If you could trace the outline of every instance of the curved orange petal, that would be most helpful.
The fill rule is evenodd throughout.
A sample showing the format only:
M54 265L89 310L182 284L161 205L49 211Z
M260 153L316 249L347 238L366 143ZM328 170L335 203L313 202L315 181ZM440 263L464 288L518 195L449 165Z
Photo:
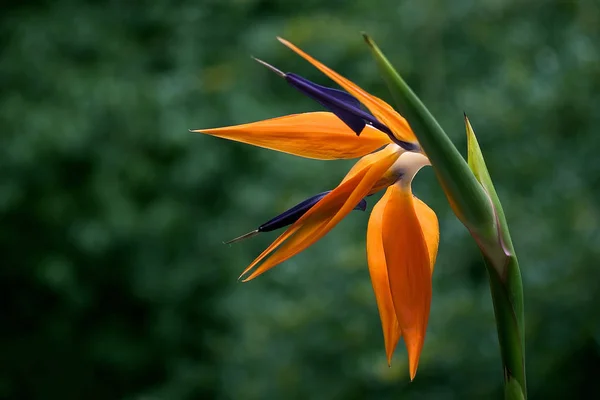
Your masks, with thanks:
M244 275L266 258L270 254L272 255L258 267L244 281L251 280L282 262L306 249L324 236L351 211L361 199L368 195L373 186L396 160L400 157L400 152L378 152L379 156L377 160L358 171L351 178L346 180L328 194L284 232L273 244L251 263L249 267L241 274Z
M390 197L390 193L387 190L386 193L373 209L369 220L367 234L367 257L370 276L376 299L381 321L383 331L385 347L388 365L391 365L392 356L401 335L401 331L399 326L394 307L388 275L388 269L385 256L382 234L383 215L388 201Z
M348 159L360 157L372 152L385 145L390 143L389 136L367 124L359 138L341 120L332 113L324 112L313 112L285 116L241 125L218 128L194 130L191 132L198 132L274 150L308 158L328 160L333 159Z
M417 140L407 121L388 104L381 99L368 93L357 85L337 73L315 59L285 39L278 37L279 41L308 61L364 104L378 120L391 129L394 134L399 140L416 143Z
M408 353L411 381L415 376L421 351L423 346L429 316L431 299L431 274L429 252L414 205L410 185L403 182L389 187L387 191L389 196L383 216L382 232L384 251L387 263L389 280L395 311Z

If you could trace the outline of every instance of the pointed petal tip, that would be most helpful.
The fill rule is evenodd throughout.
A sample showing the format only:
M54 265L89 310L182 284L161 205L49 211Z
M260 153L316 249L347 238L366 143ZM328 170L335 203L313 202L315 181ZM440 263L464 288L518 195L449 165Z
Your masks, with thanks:
M238 282L244 283L250 280L250 278L248 277L244 278L245 275L247 275L247 271L244 271L237 279Z
M251 231L235 238L228 241L224 241L223 244L229 245L248 238L255 236L260 233L258 229Z
M221 128L202 128L200 129L189 129L187 130L191 133L196 133L211 134L215 131L216 131Z
M261 275L265 271L261 271L255 270L248 276L244 277L246 274L247 276L247 272L242 273L238 279L239 282L240 278L242 283L246 283L252 280Z
M371 37L364 31L362 31L361 34L363 37L363 38L368 45L372 47L374 46L374 43Z
M285 78L286 76L286 74L277 68L266 62L253 56L250 57L267 68L274 72L281 77Z
M409 356L409 373L410 381L413 382L416 376L418 364L418 357L415 364L415 361Z
M287 40L279 36L276 36L277 40L281 43L288 47L294 46L293 45L293 44Z
M210 135L214 135L214 133L224 129L225 128L221 128L217 127L215 128L209 128L193 129L189 129L189 132L194 133L201 133Z
M465 111L463 111L464 119L466 125L469 126L470 126L470 121Z
M245 269L240 275L237 280L243 282L241 283L245 283L253 279L262 274L262 272L258 270L255 269L257 263L256 260Z
M409 366L409 371L411 382L413 381L416 375L419 363L420 355L422 347L422 341L419 348L413 348L407 345ZM405 339L405 345L406 343L406 338ZM410 338L409 341L410 343Z

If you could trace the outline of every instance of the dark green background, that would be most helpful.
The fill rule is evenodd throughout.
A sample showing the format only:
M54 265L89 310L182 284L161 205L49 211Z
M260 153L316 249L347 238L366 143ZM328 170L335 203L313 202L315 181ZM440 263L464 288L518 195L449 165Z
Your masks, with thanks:
M94 1L57 0L4 4L0 13L0 291L0 399L437 399L502 398L502 374L490 296L482 260L470 236L452 213L430 169L421 171L414 191L439 213L441 236L429 330L415 382L409 383L406 352L401 344L390 369L386 364L378 316L366 266L365 236L368 213L353 213L317 245L249 284L237 283L237 276L276 235L269 234L229 247L220 242L241 234L310 195L334 187L353 162L307 160L188 132L189 128L229 125L320 108L250 59L250 54L325 85L331 82L275 40L276 34L287 38L376 95L390 99L359 32L368 31L441 122L464 154L465 140L462 111L469 114L506 211L523 272L526 305L528 378L531 399L600 396L600 207L600 131L600 6L598 1L487 0L483 1L314 0Z

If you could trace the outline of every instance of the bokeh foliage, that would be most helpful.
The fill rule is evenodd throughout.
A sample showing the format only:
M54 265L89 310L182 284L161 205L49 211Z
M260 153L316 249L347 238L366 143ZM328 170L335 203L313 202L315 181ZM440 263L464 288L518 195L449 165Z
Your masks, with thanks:
M253 55L325 85L328 80L273 39L277 35L288 38L376 95L390 98L359 32L368 30L462 149L466 149L462 112L468 112L507 215L524 276L526 308L528 385L531 398L593 397L600 394L600 290L600 220L600 134L600 6L596 0L567 1L515 0L398 1L232 0L121 2L57 0L6 4L0 15L0 227L2 311L0 315L0 399L188 399L207 398L264 399L463 398L501 397L500 361L487 280L477 247L449 209L430 169L419 174L414 191L439 213L442 239L434 281L434 295L428 335L416 380L409 384L405 350L397 350L392 369L386 366L381 330L366 267L365 236L368 213L354 213L316 246L249 284L236 283L237 274L275 237L272 233L228 248L220 243L254 227L298 201L336 185L352 162L307 160L186 132L188 128L213 127L320 109L249 58Z

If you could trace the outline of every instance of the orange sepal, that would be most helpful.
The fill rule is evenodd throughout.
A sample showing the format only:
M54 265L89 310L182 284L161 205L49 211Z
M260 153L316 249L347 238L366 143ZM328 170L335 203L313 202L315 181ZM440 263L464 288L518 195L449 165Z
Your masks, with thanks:
M260 255L250 265L242 274L243 276L256 266L270 254L272 255L258 267L244 281L251 280L282 262L306 249L324 236L351 211L361 199L368 195L373 186L396 160L400 157L400 152L379 152L379 158L353 174L351 178L347 179L327 195L292 225Z
M391 106L381 99L368 93L357 85L337 73L315 59L285 39L278 37L279 41L305 59L359 100L363 104L364 104L379 121L391 129L395 137L403 141L415 143L418 142L406 119L396 112Z
M383 331L385 347L388 365L391 365L392 356L402 332L401 332L396 315L391 292L385 255L382 235L383 215L388 201L390 197L390 192L386 190L386 193L373 209L369 220L367 234L367 254L368 266L372 284L374 291L379 312Z
M389 136L367 124L359 137L351 130L336 116L332 113L326 112L313 112L309 113L296 114L240 125L219 128L195 130L191 132L199 132L223 138L308 158L327 160L336 159L350 159L360 157L372 152L385 145L390 143Z
M409 184L400 185L396 184L388 188L387 192L389 197L383 216L382 233L385 258L387 263L389 280L394 307L399 326L407 349L409 359L410 379L414 379L425 337L429 315L432 291L431 286L431 268L429 252L415 208Z

